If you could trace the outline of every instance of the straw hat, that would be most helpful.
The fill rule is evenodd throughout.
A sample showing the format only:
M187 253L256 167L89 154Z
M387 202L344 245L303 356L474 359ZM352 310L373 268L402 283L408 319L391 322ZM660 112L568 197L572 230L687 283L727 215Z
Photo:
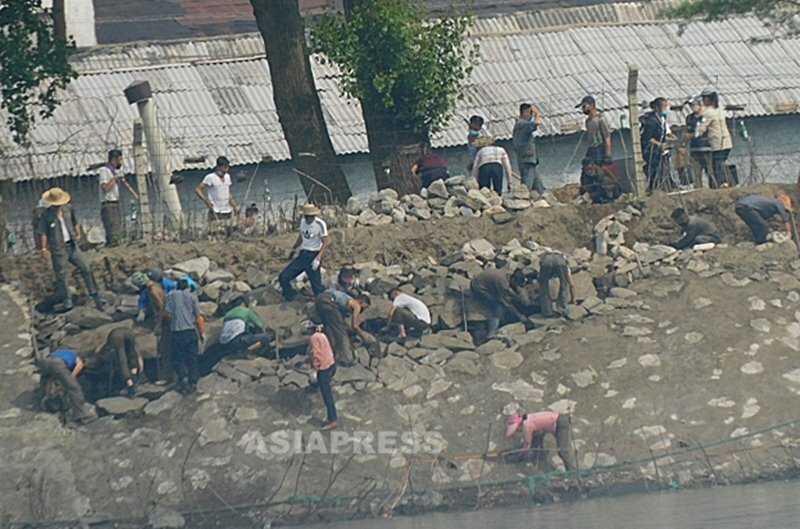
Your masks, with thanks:
M69 193L58 187L54 187L44 192L41 198L43 202L50 206L62 206L69 203L71 199L71 197Z
M319 215L321 211L320 210L316 205L312 204L308 203L310 204L305 204L302 211L304 216L315 216Z
M792 201L790 197L786 194L785 193L778 195L778 200L779 200L783 203L784 207L787 211L793 212L794 208L793 207Z
M488 136L482 136L477 139L473 142L473 146L479 149L489 146L494 145L495 141L493 137L486 135Z

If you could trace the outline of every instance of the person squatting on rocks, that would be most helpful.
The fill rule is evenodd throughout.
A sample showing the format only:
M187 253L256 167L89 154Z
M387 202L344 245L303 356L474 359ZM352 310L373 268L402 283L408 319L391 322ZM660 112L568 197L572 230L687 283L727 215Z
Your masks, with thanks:
M338 274L331 276L326 283L326 289L332 289L354 295L360 293L361 287L357 270L351 265L343 265L338 273Z
M623 194L623 188L620 176L616 175L606 167L595 164L591 159L584 159L582 163L582 169L580 181L579 195L588 194L590 200L594 203L606 203L614 201Z
M48 356L37 361L37 366L42 374L40 385L42 392L40 404L43 409L51 413L63 412L67 421L81 423L94 418L95 414L91 407L86 404L83 391L77 379L84 366L83 361L75 351L63 349L54 351Z
M274 335L267 332L266 327L262 319L251 309L247 305L244 297L239 297L232 302L233 307L224 315L224 321L220 337L220 344L228 346L235 354L246 350L250 352L269 347L274 339Z
M324 331L331 343L336 356L337 364L344 366L350 366L354 364L349 333L353 332L367 345L371 343L372 339L361 327L361 312L372 304L368 294L360 294L355 297L337 290L329 289L317 296L315 300L315 309L318 317L324 327ZM345 324L345 315L350 315L350 325Z
M329 243L327 224L318 217L320 211L318 207L313 204L305 204L303 208L303 218L300 222L298 237L293 245L289 255L290 264L280 273L278 280L285 300L292 301L296 294L290 282L305 271L311 285L313 293L316 297L325 290L322 284L320 268L321 262ZM302 249L295 259L295 254L298 247Z
M689 216L683 208L676 208L671 215L672 220L682 229L682 236L680 240L670 245L676 249L681 250L692 247L699 244L705 244L709 243L718 244L722 242L722 238L719 231L715 225L709 221L695 216Z
M407 331L422 333L430 329L431 323L431 315L428 307L420 300L410 295L403 293L399 288L393 288L388 295L389 299L392 303L386 326L390 329L395 325L398 330L398 336L402 339L407 338Z
M214 171L208 174L195 189L195 193L206 205L208 209L208 222L231 219L234 215L238 217L239 213L239 208L231 192L232 181L229 173L230 163L227 158L221 156L217 158Z
M310 339L307 352L312 369L316 371L316 384L311 384L311 389L318 387L327 411L327 421L321 430L329 430L337 427L338 418L332 391L332 380L336 372L335 356L328 337L323 331L324 326L318 325L313 327L314 331Z
M115 374L120 377L124 384L126 395L130 398L135 397L135 389L140 377L144 372L144 359L136 350L136 336L132 330L124 328L118 328L110 331L106 340L95 349L95 354L101 354L104 350L111 353L109 356L111 376Z
M537 173L537 167L539 163L534 134L543 121L540 111L529 103L522 103L519 108L520 112L519 116L515 123L512 134L512 143L516 156L522 182L529 190L533 190L540 194L544 193L545 189L542 179Z
M108 152L107 164L99 169L99 183L101 202L101 218L105 233L107 247L121 242L122 237L122 212L120 202L120 182L125 176L118 173L123 163L123 155L121 150L113 149Z
M470 285L471 292L477 300L489 310L490 314L488 321L488 339L495 336L507 311L511 312L523 322L526 318L520 314L513 302L519 298L519 291L525 283L525 277L522 270L489 269L481 272L472 279Z
M548 252L540 258L540 269L538 275L541 314L545 317L552 317L554 314L550 289L550 279L558 278L559 288L556 305L558 313L562 315L566 314L567 304L575 301L575 286L566 256L559 252Z
M571 419L569 415L550 411L527 414L512 414L507 421L506 437L511 438L520 428L523 433L522 451L525 459L529 459L531 455L538 456L543 449L544 436L551 433L556 439L558 454L564 464L566 471L573 471L577 470L571 432ZM531 454L532 451L537 453Z
M80 272L86 284L87 290L99 309L106 303L99 291L97 283L89 263L78 245L83 236L82 228L78 222L74 212L69 205L71 198L67 192L55 186L44 193L41 198L48 206L40 218L37 229L37 233L40 239L41 255L45 260L50 259L52 263L55 280L56 297L64 311L72 309L73 303L68 287L66 266L68 262L74 265Z
M178 279L178 289L167 294L164 314L164 318L168 321L171 335L171 349L174 368L178 378L178 391L184 394L189 394L195 392L199 376L198 355L199 349L198 338L203 341L205 330L205 321L200 311L197 295L191 291L187 281L183 279Z
M505 175L508 191L511 191L512 170L509 158L506 150L502 147L495 145L495 140L487 135L476 140L473 145L479 149L472 168L472 177L477 180L480 188L492 188L498 195L502 195L503 189L502 183Z
M776 198L753 194L740 198L735 205L735 212L748 226L752 232L755 243L760 244L766 243L773 237L771 231L768 220L777 215L783 221L785 230L792 235L792 226L790 220L790 214L793 210L792 201L788 195L782 193Z
M423 188L428 188L435 180L446 180L450 176L448 170L448 164L445 158L431 152L431 146L426 142L420 143L420 149L423 155L411 167L412 173L420 178Z

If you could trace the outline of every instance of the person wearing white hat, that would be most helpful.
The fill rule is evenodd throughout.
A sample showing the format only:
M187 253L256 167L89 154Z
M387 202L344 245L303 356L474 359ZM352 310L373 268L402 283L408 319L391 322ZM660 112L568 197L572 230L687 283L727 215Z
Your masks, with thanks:
M300 222L298 237L292 247L289 257L290 263L279 275L279 282L285 299L292 302L296 294L290 282L304 272L308 277L315 296L325 291L322 281L320 267L322 258L328 246L328 231L326 223L319 218L320 210L316 205L310 203L303 206L303 218ZM296 250L301 249L300 253L295 257Z
M45 192L41 197L43 202L48 205L40 219L36 231L39 238L42 257L46 260L51 260L55 278L56 295L64 311L72 309L73 305L68 287L66 266L67 262L72 263L82 275L89 293L99 308L103 306L105 301L99 293L98 286L88 261L80 249L78 245L83 236L82 229L69 205L71 198L67 192L58 187L54 187Z

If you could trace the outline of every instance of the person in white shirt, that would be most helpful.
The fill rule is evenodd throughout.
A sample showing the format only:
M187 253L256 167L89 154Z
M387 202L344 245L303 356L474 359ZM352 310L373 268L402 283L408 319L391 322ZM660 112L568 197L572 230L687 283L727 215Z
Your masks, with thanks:
M120 203L120 187L119 180L125 177L117 173L122 166L123 160L122 151L118 149L113 149L108 152L108 163L99 169L99 181L101 204L101 219L105 230L107 247L119 242L122 236L121 230L122 226L122 213Z
M418 331L424 331L430 328L431 324L431 315L427 306L420 300L414 297L404 293L400 289L394 288L389 293L389 298L392 302L392 307L390 310L387 323L389 329L396 325L398 329L398 334L401 339L407 337L407 330Z
M292 302L296 294L290 282L305 271L311 283L312 291L315 296L322 293L325 289L322 283L320 266L322 258L328 246L328 232L326 223L318 217L320 211L318 207L313 204L306 204L303 208L303 218L300 223L300 232L297 239L292 247L289 257L290 263L279 275L279 282L285 299ZM302 248L298 256L294 257L298 248Z
M509 157L505 149L502 147L495 145L495 140L489 136L485 136L476 140L473 145L479 149L472 168L472 176L477 179L480 188L492 188L498 195L502 195L502 185L504 174L506 179L508 192L511 192L511 185L512 171Z
M228 173L230 166L228 159L222 156L217 158L215 170L204 177L204 178L195 190L196 195L205 203L208 208L208 221L227 220L239 215L239 208L230 190L232 184L230 175Z

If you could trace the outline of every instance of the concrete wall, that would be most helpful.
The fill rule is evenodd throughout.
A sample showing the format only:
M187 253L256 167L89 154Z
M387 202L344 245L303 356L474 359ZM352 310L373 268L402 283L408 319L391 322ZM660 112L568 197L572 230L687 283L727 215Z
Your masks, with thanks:
M79 48L85 47L96 46L97 42L95 27L95 13L93 0L65 0L65 19L67 34L72 36L75 40L76 44ZM42 7L48 9L52 9L53 0L42 0Z

